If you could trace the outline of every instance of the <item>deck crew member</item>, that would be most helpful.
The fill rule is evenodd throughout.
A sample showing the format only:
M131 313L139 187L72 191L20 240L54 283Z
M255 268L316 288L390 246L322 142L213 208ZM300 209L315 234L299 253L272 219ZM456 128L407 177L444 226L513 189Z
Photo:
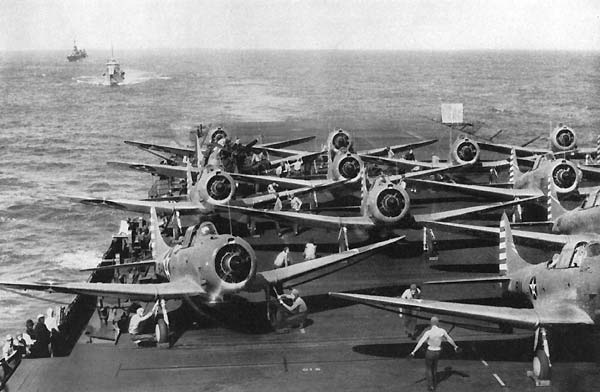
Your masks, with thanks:
M414 317L415 311L410 309L406 309L400 308L399 311L402 312L398 315L404 319L404 328L407 336L413 338L411 339L416 339L416 329L417 319ZM402 299L419 299L421 295L421 291L414 282L410 287L405 290L400 297Z
M29 347L33 346L36 341L36 337L34 329L34 324L32 320L28 319L26 322L26 330L23 334L23 337L28 347Z
M22 358L26 357L29 353L28 347L27 344L24 339L22 334L18 334L15 339L14 342L14 347L17 352L18 352L20 357Z
M274 264L275 268L281 268L289 266L291 262L289 255L289 247L286 246L276 257L274 261Z
M6 341L3 347L2 351L3 359L7 361L9 360L10 356L12 356L16 350L15 349L14 341L13 337L10 334L6 336Z
M131 338L136 344L146 341L155 342L155 334L143 334L143 322L153 316L158 308L158 303L155 303L151 311L144 315L144 308L140 306L136 311L136 313L131 317L128 330Z
M293 289L290 294L283 294L278 296L278 300L280 304L288 313L286 316L282 315L280 325L284 324L289 327L296 327L303 328L307 315L307 306L304 300L301 298L297 289ZM289 301L292 304L288 304ZM281 315L281 312L277 313Z
M295 212L299 212L300 211L302 206L302 202L301 199L296 196L295 196L291 199L290 204L291 209L295 211Z
M55 315L55 311L52 307L48 307L44 323L50 333L50 349L53 356L57 348L57 344L59 336L58 324L58 320Z
M413 150L411 149L404 155L404 159L407 160L415 160L415 156ZM393 158L393 155L392 156Z
M41 357L50 357L50 332L47 328L45 324L45 317L42 313L37 316L37 322L34 328L35 333L37 341L36 344L38 348L38 355Z
M276 199L273 210L277 212L282 210L283 206L282 200L280 199L279 195L276 195ZM282 237L283 233L282 233L280 225L278 221L276 220L275 219L275 224L277 232L279 237Z
M293 166L293 170L298 174L301 172L302 168L302 160L298 159L298 160L294 162Z
M302 207L302 203L301 199L296 196L295 196L290 200L290 205L293 211L298 212L300 211ZM293 225L294 234L297 235L299 234L299 227L298 223L294 222Z
M311 238L307 244L305 245L304 254L304 260L311 260L316 258L316 246L313 239Z
M427 341L428 347L425 357L426 371L426 376L429 390L434 391L436 387L437 366L441 350L441 345L444 339L453 346L455 351L458 351L458 347L445 329L439 327L439 319L435 316L430 319L431 328L425 332L411 353L410 356L414 357L415 353Z

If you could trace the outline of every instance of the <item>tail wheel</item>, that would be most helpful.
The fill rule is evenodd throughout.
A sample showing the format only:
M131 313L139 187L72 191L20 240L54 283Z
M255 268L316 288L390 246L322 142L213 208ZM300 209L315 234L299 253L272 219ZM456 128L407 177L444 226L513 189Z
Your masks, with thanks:
M156 339L157 343L168 343L169 328L164 319L159 319L156 324L155 329Z
M539 349L541 350L537 350L533 359L533 374L537 379L544 380L550 380L550 363L549 359L544 350Z

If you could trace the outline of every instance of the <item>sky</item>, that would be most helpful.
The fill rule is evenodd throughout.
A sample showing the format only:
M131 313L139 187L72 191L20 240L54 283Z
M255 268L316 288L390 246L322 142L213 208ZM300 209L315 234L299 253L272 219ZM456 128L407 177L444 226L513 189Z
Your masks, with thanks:
M130 0L0 0L0 50L69 50L75 37L81 46L90 49L107 49L112 44L121 49L183 48L242 49L440 50L496 49L571 50L600 50L600 0L267 0Z

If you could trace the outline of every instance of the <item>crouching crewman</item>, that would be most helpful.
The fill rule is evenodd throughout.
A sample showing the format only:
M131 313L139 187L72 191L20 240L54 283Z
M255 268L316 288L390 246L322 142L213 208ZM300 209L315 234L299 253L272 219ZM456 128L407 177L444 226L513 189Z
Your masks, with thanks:
M279 328L283 329L282 332L288 332L290 328L303 328L307 317L307 306L304 300L300 296L298 289L293 289L290 294L282 294L277 297L282 309L277 312L277 324Z
M144 333L144 322L156 314L158 307L158 303L155 303L151 311L144 315L144 308L141 306L137 309L135 314L130 319L128 331L132 340L137 344L144 342L156 342L155 334Z

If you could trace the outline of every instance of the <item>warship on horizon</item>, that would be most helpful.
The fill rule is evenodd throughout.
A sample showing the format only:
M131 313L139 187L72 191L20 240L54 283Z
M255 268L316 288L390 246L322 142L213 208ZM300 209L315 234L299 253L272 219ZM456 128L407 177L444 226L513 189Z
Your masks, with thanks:
M87 57L87 53L85 49L78 49L77 44L76 46L76 42L74 39L73 52L69 55L67 56L67 60L70 62L75 62L81 60L82 60Z

